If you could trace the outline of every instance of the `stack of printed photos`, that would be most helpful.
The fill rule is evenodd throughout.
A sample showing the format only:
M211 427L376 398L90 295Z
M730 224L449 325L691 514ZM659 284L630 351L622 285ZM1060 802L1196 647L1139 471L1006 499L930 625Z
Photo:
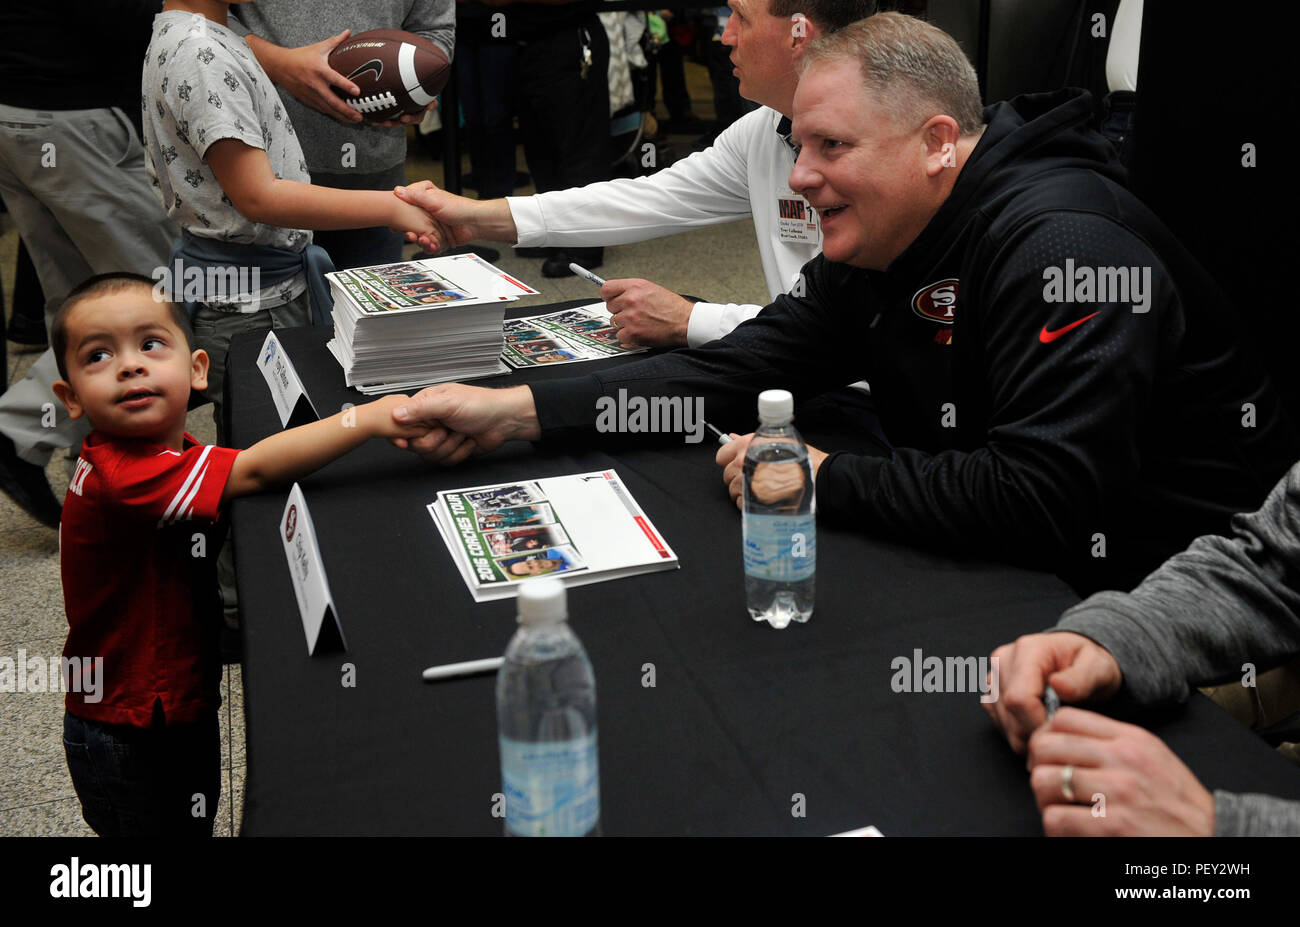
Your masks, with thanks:
M541 315L504 321L505 345L503 360L514 368L574 363L649 350L643 347L629 347L621 345L617 332L611 325L611 314L603 302Z
M678 559L612 470L441 492L427 508L476 602L516 595L518 584L536 576L553 575L571 586L678 567Z
M438 382L471 379L510 371L502 362L504 306L511 301L537 292L472 253L327 273L334 299L335 336L327 345L344 369L347 384L367 394L412 390Z

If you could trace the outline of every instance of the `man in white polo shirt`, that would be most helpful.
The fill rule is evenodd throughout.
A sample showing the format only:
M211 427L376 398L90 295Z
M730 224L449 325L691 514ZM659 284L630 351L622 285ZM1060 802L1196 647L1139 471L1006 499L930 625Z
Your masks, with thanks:
M767 286L773 299L795 286L801 267L821 250L820 224L805 200L790 190L788 180L795 158L788 119L798 78L796 62L810 41L874 13L874 0L730 0L732 12L722 39L730 48L742 95L763 105L722 132L713 146L648 177L615 180L531 196L480 201L456 196L425 182L407 187L403 197L427 210L444 228L444 245L454 246L480 238L525 246L572 247L623 244L752 217ZM698 346L721 337L743 321L757 315L762 306L691 301L648 280L628 278L608 281L601 291L624 341L655 346Z

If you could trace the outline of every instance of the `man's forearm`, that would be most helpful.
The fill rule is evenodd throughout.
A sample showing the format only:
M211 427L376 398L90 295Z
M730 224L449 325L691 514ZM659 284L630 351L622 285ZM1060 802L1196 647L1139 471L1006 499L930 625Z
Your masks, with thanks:
M540 440L541 434L535 397L530 387L522 386L499 391L507 398L510 421L508 428L512 439L533 441Z
M482 201L468 200L473 209L471 224L476 231L476 237L492 241L513 244L518 242L518 232L509 206L505 198Z

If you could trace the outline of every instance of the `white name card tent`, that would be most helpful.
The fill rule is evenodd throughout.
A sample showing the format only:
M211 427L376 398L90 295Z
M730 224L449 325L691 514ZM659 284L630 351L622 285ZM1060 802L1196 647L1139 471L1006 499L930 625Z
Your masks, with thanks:
M295 483L289 493L279 526L281 536L305 633L309 657L329 651L346 650L346 645L328 584L314 528L299 484Z
M278 412L283 428L295 427L318 420L319 416L310 400L291 360L273 332L268 332L259 356L258 366L267 382Z

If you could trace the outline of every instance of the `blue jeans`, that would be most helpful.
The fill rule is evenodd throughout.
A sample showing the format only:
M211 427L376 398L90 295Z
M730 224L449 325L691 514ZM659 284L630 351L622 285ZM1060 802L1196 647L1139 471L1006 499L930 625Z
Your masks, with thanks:
M220 795L220 737L216 711L197 722L148 728L103 723L80 718L65 711L64 744L69 770L88 825L101 837L211 836Z

